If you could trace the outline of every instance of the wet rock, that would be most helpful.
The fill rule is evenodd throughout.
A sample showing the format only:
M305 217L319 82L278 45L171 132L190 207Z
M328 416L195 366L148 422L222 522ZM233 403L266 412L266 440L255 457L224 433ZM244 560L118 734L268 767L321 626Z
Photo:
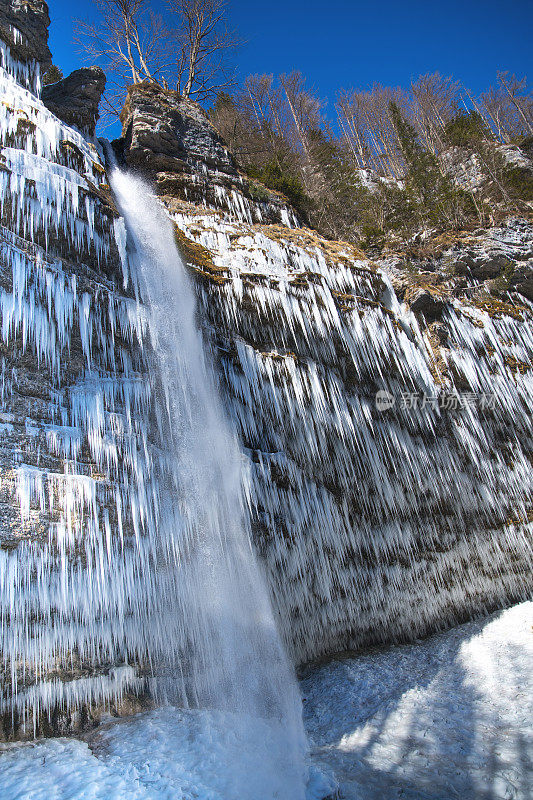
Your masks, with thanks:
M44 103L51 112L69 125L75 126L81 131L89 135L94 135L96 123L99 117L99 103L106 84L106 77L103 71L98 67L90 67L76 70L65 78L55 83L43 87L41 97Z

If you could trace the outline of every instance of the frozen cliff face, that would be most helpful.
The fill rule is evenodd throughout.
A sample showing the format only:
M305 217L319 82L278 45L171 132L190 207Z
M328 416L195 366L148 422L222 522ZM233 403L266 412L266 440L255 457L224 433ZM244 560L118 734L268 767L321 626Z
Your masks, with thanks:
M0 359L1 381L0 420L0 647L3 665L0 675L1 736L21 735L25 722L34 717L25 733L69 730L70 711L119 699L127 689L141 690L143 681L127 663L123 632L133 605L140 598L125 588L135 583L133 542L143 528L150 505L145 496L150 494L147 443L149 392L140 343L144 322L126 266L124 228L111 199L98 146L60 121L25 87L38 72L36 63L17 60L6 44L0 75Z
M348 244L327 241L307 229L258 222L257 208L248 215L236 212L227 189L217 205L207 193L190 200L186 193L165 192L165 181L157 180L157 190L176 222L178 239L197 276L203 319L217 355L222 390L240 435L247 461L247 493L257 546L263 557L287 646L297 663L337 650L377 642L413 637L523 596L530 586L532 473L530 459L531 433L533 330L527 292L514 293L529 256L531 229L523 220L441 247L431 273L422 260L410 267L390 257L379 268ZM160 162L146 149L137 164L152 175ZM510 262L514 272L504 290L493 296L489 279L508 278ZM135 112L130 114L125 153L129 163L128 141L137 141ZM209 160L206 175L226 168L225 155L220 166ZM175 132L197 123L175 117ZM465 277L463 260L469 252L472 265ZM186 116L187 107L177 104L173 113ZM167 148L177 147L169 127ZM155 90L152 97L154 119L157 115ZM142 120L139 139L147 127Z
M51 65L51 55L48 45L48 27L50 23L47 4L42 0L1 0L0 7L0 66L16 77L25 87L40 91L40 77Z
M525 303L484 305L448 297L437 304L440 320L427 320L398 301L388 277L349 245L324 241L309 231L236 223L214 212L195 210L166 200L180 230L211 253L212 260L197 258L203 307L218 354L223 391L240 432L248 463L248 494L257 545L263 556L288 648L298 663L326 653L374 642L413 637L522 596L530 585L532 472L530 464L533 344L530 307Z

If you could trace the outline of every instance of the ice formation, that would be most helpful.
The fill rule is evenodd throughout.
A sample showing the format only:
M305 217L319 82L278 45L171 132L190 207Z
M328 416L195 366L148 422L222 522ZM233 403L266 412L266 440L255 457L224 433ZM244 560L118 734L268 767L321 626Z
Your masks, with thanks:
M262 550L287 644L297 662L362 644L416 635L528 594L530 588L532 471L531 466L533 387L533 331L528 301L514 313L493 313L454 299L442 320L449 330L447 349L436 348L413 314L398 302L388 277L347 246L328 245L308 231L289 231L277 226L248 226L200 210L192 212L173 207L174 218L183 233L209 250L216 269L215 279L205 278L200 293L204 318L210 322L226 396L248 455L249 498L258 547ZM385 392L395 403L386 411L376 407L377 392Z
M453 800L457 798L503 800L531 800L531 739L533 638L531 634L533 603L528 602L414 643L341 656L306 669L301 684L304 701L306 727L311 743L311 776L305 800L340 797L344 800ZM47 738L37 742L0 745L0 795L3 800L163 800L242 800L230 767L238 759L246 770L255 798L273 797L281 776L272 776L254 757L267 743L272 749L278 746L267 725L258 725L251 734L245 719L215 711L168 707L120 720L107 720L85 742L72 738Z
M53 117L34 95L16 82L25 71L5 57L0 75L3 99L0 108L3 147L0 166L0 233L2 368L2 546L0 550L0 644L4 662L2 710L11 712L14 726L25 721L29 713L36 725L41 709L66 708L120 697L124 690L143 691L146 682L136 667L148 658L142 632L130 651L123 642L132 637L138 607L157 608L146 566L151 556L139 546L147 525L153 524L158 492L150 468L153 456L148 437L150 390L142 348L146 319L128 271L123 220L110 220L93 189L105 179L105 172L97 147ZM117 268L110 278L86 264L116 260ZM155 627L153 635L166 642L167 630ZM19 507L19 521L13 520L13 503ZM136 662L135 670L127 664L128 655Z
M533 707L532 677L533 639L531 632L533 603L527 602L415 643L371 650L356 656L339 658L306 671L302 684L306 726L317 763L337 776L340 797L350 800L448 800L452 798L490 798L494 800L529 800L533 768L530 756L532 743L531 714Z
M51 116L35 97L2 72L5 91L0 207L2 215L0 314L4 348L4 437L15 441L23 421L26 447L15 455L5 480L8 498L19 506L20 522L15 536L5 535L0 555L0 622L5 674L1 711L11 713L14 727L31 720L37 732L42 713L119 700L125 692L147 692L158 699L235 714L251 735L266 726L278 749L254 747L263 772L284 785L280 798L303 799L305 742L298 689L275 626L264 581L255 563L241 495L240 454L217 397L196 324L193 292L176 248L172 223L141 183L116 171L112 182L127 221L104 219L99 194L86 192L105 175L97 149ZM35 393L48 399L35 405L35 418L16 414L29 401L23 385L34 372L43 375ZM248 778L236 764L231 774L240 798L256 799ZM82 262L109 262L113 250L123 269L107 278Z
M220 189L215 211L176 204L170 208L179 229L211 254L213 271L198 269L200 313L220 367L220 386L243 446L240 463L245 498L285 642L297 663L345 647L415 635L525 595L531 558L531 430L533 337L527 303L514 314L494 314L457 300L445 311L450 345L440 350L396 297L387 276L350 248L325 242L287 217L287 226L249 224L261 218L261 206ZM174 567L183 557L172 538L154 535L163 514L187 528L187 491L182 491L183 507L169 507L169 492L182 485L175 472L171 419L181 393L154 363L154 346L169 333L156 330L141 300L143 292L124 223L102 199L109 190L99 147L59 121L37 100L32 67L15 62L4 47L1 66L0 243L1 382L0 453L2 480L0 487L0 640L4 663L1 710L12 714L13 726L31 716L37 729L40 712L110 701L128 691L143 693L163 663L173 672L177 647L183 649L182 699L202 686L201 674L192 679L186 652L201 653L187 620L174 611L191 603ZM205 522L225 512L206 485ZM395 404L385 411L376 407L376 392L386 391ZM402 400L413 393L427 399L412 408ZM189 472L190 497L200 490ZM162 311L160 323L175 323ZM236 474L234 454L228 476ZM485 408L478 399L491 395Z

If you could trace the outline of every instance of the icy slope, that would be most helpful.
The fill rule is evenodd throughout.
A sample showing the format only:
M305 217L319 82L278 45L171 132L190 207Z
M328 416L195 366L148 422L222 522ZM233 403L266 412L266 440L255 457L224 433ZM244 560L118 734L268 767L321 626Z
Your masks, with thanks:
M533 694L532 675L533 653L533 602L527 602L484 620L467 624L415 644L376 650L335 660L310 672L302 682L306 722L316 761L334 772L341 786L340 796L349 800L451 800L456 797L465 800L528 800L533 782Z

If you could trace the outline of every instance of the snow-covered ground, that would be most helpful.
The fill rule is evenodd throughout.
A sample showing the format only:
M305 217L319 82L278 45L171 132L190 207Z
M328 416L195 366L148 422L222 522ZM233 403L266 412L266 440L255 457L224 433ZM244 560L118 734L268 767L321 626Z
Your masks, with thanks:
M533 605L532 601L411 645L376 650L354 657L337 659L310 672L302 681L306 722L315 761L333 771L340 785L340 797L352 800L438 800L527 800L533 796L533 630Z
M308 800L316 800L333 789L332 775L339 783L339 797L348 800L529 800L532 787L533 651L533 601L415 644L376 650L354 657L342 657L308 671L302 681L306 722L314 765ZM70 738L1 746L0 751L0 799L9 800L242 800L239 777L246 776L246 798L266 800L287 796L268 767L258 771L255 744L262 749L272 732L267 725L256 728L257 742L250 741L250 725L221 713L167 708L104 725L88 743Z

